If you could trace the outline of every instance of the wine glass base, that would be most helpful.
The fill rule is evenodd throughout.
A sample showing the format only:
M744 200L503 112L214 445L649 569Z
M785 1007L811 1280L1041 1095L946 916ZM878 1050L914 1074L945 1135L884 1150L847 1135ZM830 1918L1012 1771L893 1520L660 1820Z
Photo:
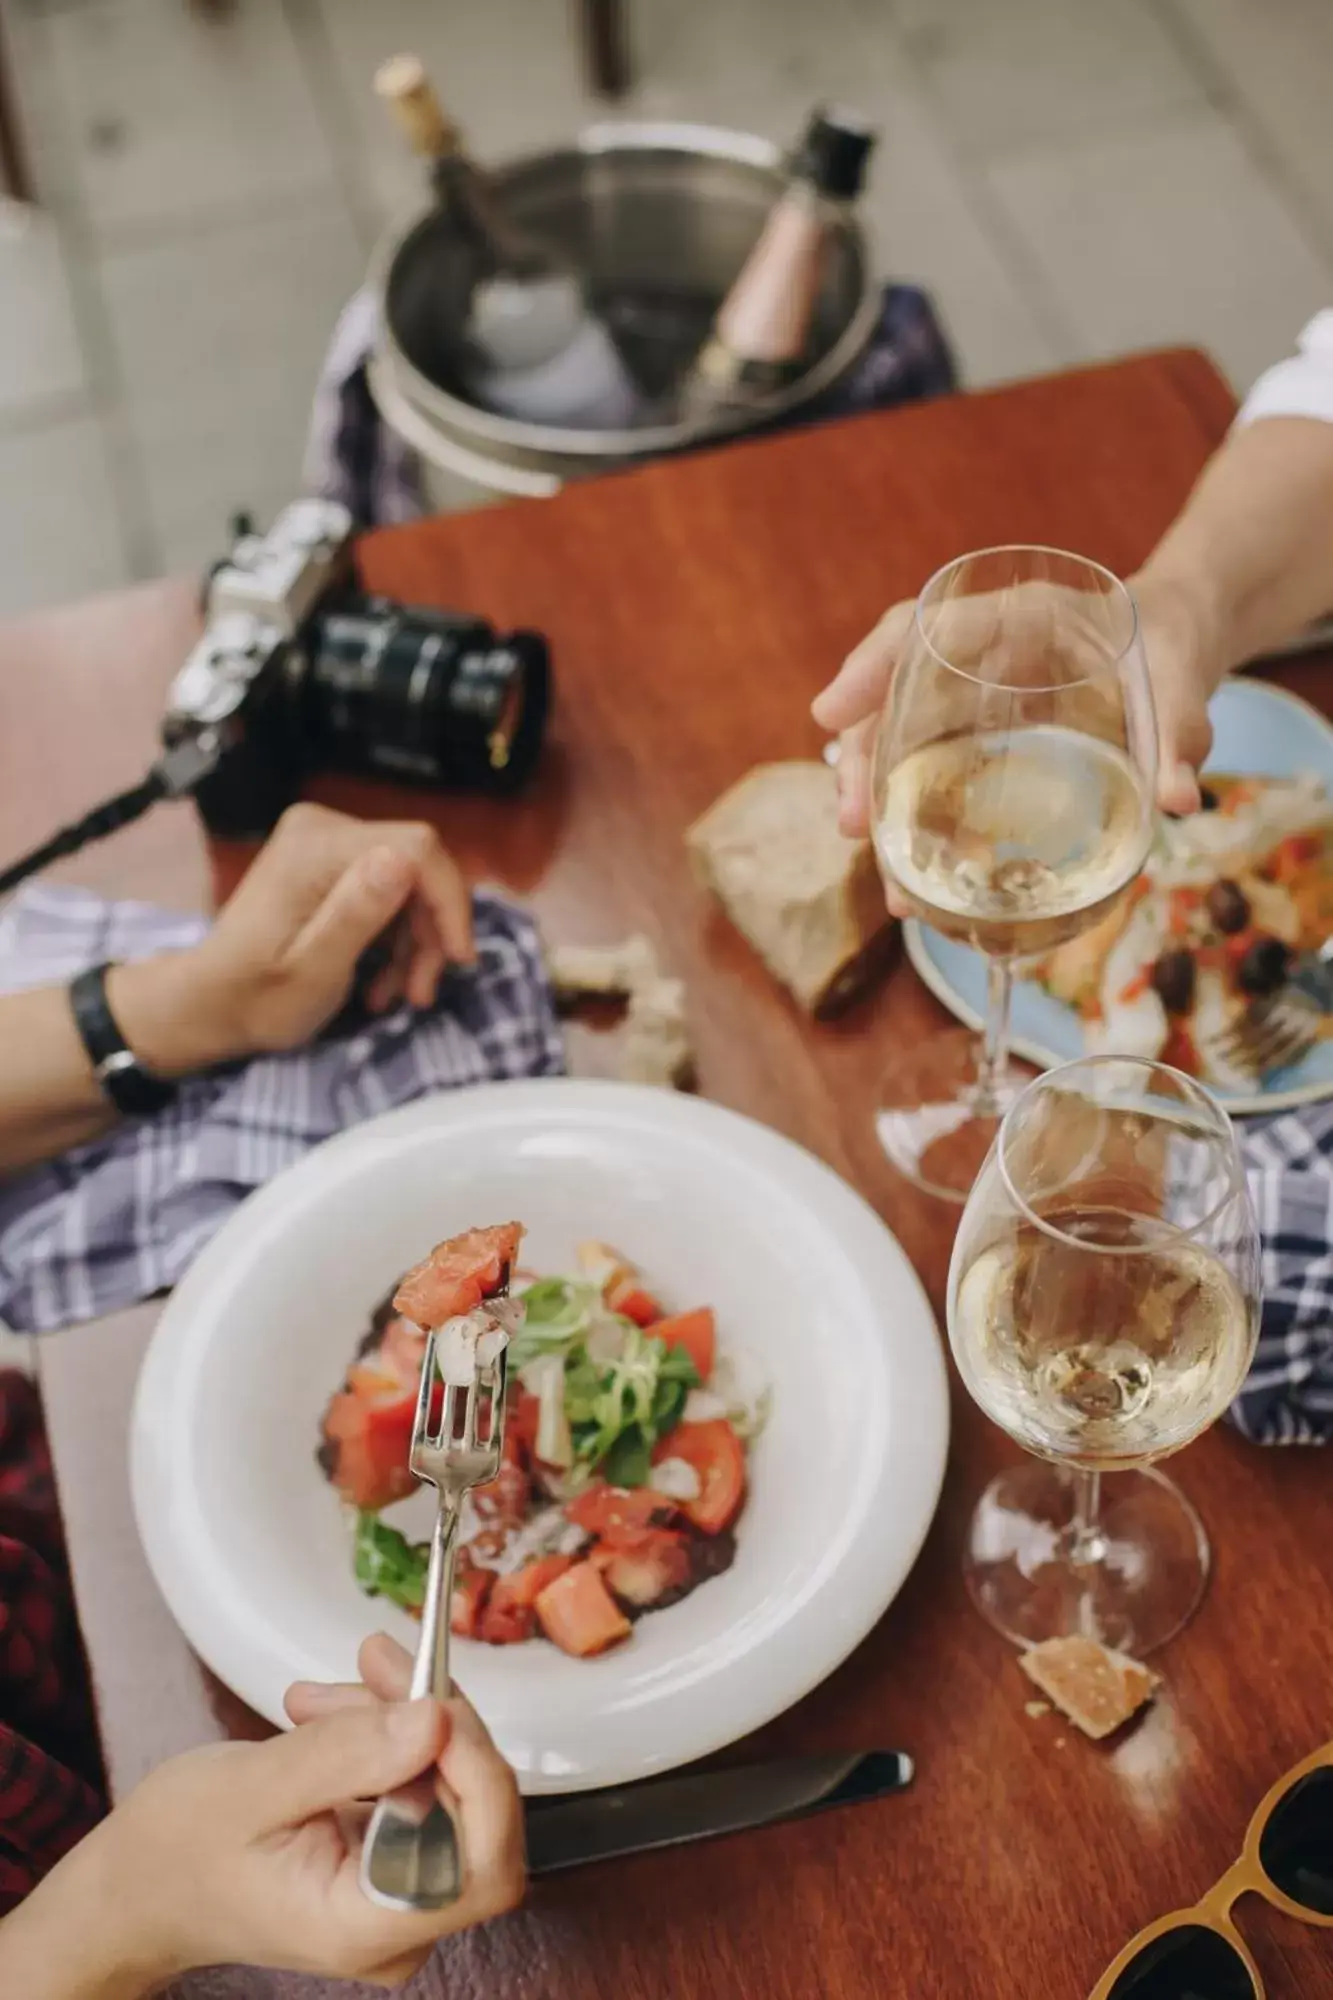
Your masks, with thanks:
M1095 1560L1073 1563L1075 1480L1071 1474L1043 1461L1029 1460L1000 1474L985 1491L972 1518L965 1560L966 1582L973 1601L989 1623L1009 1639L1026 1647L1057 1636L1084 1635L1139 1658L1165 1644L1189 1621L1202 1598L1211 1565L1207 1537L1195 1509L1172 1482L1152 1467L1103 1476Z
M902 1052L883 1073L874 1126L882 1149L898 1172L930 1193L960 1204L965 1202L1006 1110L1033 1073L1009 1064L988 1105L978 1108L980 1038L970 1031L950 1028Z

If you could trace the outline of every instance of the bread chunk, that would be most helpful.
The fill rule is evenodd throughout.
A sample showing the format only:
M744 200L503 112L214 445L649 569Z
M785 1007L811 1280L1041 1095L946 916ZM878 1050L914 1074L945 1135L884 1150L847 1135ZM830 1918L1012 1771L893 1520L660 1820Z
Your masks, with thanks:
M759 765L719 798L689 829L685 838L697 874L776 977L808 1012L827 1015L857 996L883 964L893 928L869 842L848 840L838 828L836 775L823 761L793 761Z

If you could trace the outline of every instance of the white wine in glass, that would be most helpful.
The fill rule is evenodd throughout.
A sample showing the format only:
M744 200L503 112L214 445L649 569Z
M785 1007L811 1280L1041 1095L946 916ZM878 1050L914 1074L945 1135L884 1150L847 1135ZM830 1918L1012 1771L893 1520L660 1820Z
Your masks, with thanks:
M889 772L874 832L882 864L920 915L936 929L1003 961L1044 953L1095 923L1123 893L1145 859L1142 777L1126 752L1115 745L1059 726L1040 725L1007 733L959 736L926 745Z
M903 1052L884 1078L877 1119L879 1137L895 1166L922 1185L962 1202L1018 1080L1008 1066L1008 1021L1014 964L1076 936L1104 917L1140 872L1152 840L1157 730L1132 597L1111 573L1082 557L1048 549L1014 546L965 555L932 577L918 600L877 733L872 776L872 833L883 876L924 922L987 955L989 1006L982 1039L947 1032Z
M1196 1514L1151 1463L1181 1449L1219 1417L1241 1387L1255 1350L1260 1302L1257 1231L1229 1120L1200 1084L1168 1068L1136 1058L1097 1057L1063 1066L1031 1084L1009 1110L963 1214L949 1279L949 1335L964 1383L988 1416L1045 1464L1019 1466L992 1484L973 1519L967 1577L980 1608L1008 1636L1029 1643L1075 1630L1140 1655L1163 1642L1191 1613L1207 1578L1207 1546ZM1104 1492L1100 1474L1122 1474Z

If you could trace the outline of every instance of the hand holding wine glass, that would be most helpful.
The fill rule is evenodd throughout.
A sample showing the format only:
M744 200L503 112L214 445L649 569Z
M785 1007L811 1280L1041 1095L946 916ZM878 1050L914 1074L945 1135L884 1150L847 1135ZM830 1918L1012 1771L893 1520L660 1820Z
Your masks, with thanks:
M1119 580L1094 562L1050 548L1011 547L964 556L933 576L919 597L874 736L869 828L890 895L946 935L972 945L988 958L988 1006L983 1039L945 1033L903 1053L884 1080L876 1124L881 1143L899 1170L931 1190L962 1201L1018 1082L1007 1060L1014 961L1049 950L1101 921L1141 871L1152 837L1156 739L1153 705L1133 601Z
M1207 1579L1208 1548L1198 1516L1153 1462L1182 1448L1220 1416L1247 1375L1257 1337L1260 1295L1258 1231L1229 1119L1201 1085L1173 1070L1141 1059L1106 1056L1075 1061L1034 1080L1009 1110L965 1207L953 1255L948 1292L948 1334L966 1387L989 1416L1041 1462L1017 1466L991 1484L974 1515L967 1556L968 1586L985 1616L1010 1637L1028 1644L1076 1631L1140 1656L1163 1642L1191 1615ZM1117 1474L1103 1505L1100 1480L1105 1471Z
M1210 626L1182 588L1148 569L1130 579L1127 586L1137 606L1141 639L1157 716L1159 753L1156 788L1157 804L1166 813L1185 814L1199 809L1199 770L1211 747L1212 732L1207 706L1227 663ZM870 762L878 722L915 629L916 599L906 598L891 605L849 653L834 678L811 703L815 723L838 739L837 771L843 832L850 838L865 838L870 822Z

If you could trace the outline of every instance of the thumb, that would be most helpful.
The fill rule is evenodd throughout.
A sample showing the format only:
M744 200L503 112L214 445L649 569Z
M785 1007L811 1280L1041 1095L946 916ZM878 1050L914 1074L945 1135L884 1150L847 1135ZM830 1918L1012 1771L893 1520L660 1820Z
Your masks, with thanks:
M380 935L402 908L413 888L414 870L407 857L385 844L362 853L346 868L294 940L287 957L295 970L331 981L348 980L362 952Z
M824 730L841 732L878 713L883 704L900 653L914 616L914 604L907 600L891 607L867 636L850 653L832 682L815 697L811 710L816 723Z
M447 1714L439 1704L429 1699L414 1702L350 1707L305 1725L261 1747L268 1762L267 1817L273 1826L296 1824L312 1815L349 1801L379 1796L413 1780L437 1763L449 1731Z
M1197 772L1207 756L1212 740L1212 730L1203 696L1195 691L1184 674L1157 674L1154 690L1159 742L1157 794L1158 806L1167 813L1182 814L1198 811L1201 801Z

